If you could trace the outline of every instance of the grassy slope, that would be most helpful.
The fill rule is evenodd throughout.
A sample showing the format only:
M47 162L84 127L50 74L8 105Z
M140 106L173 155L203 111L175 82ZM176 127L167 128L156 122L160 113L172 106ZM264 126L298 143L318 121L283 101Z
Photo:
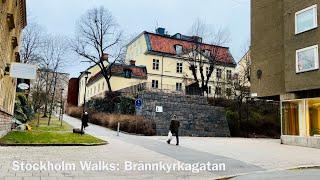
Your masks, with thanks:
M47 119L40 119L39 127L36 126L38 120L34 120L29 123L32 127L32 131L13 131L9 133L5 136L0 139L0 143L5 144L82 144L103 143L104 141L87 134L83 135L72 133L72 127L64 122L61 127L60 122L56 117L52 118L50 126L47 126Z

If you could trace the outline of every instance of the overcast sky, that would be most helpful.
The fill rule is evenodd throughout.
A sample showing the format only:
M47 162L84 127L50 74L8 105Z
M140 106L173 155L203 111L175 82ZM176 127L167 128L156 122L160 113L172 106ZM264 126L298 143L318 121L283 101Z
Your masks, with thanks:
M187 33L194 21L198 18L200 18L212 27L219 28L226 28L230 31L231 37L231 41L228 45L236 61L243 56L243 47L250 38L250 0L27 0L27 6L29 18L41 25L50 33L72 37L75 31L75 24L79 17L89 9L95 7L103 6L111 12L119 24L126 35L130 36L134 34L138 34L145 30L153 32L157 25L166 28L170 35L178 32L183 33ZM65 68L66 73L70 73L71 77L77 77L80 71L85 69L89 64L79 62L75 56L72 66Z

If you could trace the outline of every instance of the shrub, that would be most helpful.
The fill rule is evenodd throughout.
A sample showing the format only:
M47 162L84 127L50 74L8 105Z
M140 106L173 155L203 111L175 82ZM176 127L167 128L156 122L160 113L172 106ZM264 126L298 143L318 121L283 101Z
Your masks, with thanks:
M217 104L219 104L226 108L226 112L225 112L229 127L231 136L235 137L262 137L279 138L281 130L279 110L279 104L272 102L261 101L263 100L248 102L243 102L240 111L236 101L229 100L229 102L225 101L221 101ZM239 111L241 114L241 120L239 115Z
M89 109L92 109L98 112L103 112L113 114L113 113L126 114L134 114L135 112L135 110L134 99L130 97L125 96L121 96L121 94L117 92L112 92L114 93L106 93L105 98L93 99L88 102L88 105Z
M69 105L66 109L67 114L71 116L76 118L80 118L82 117L83 109L82 107L70 106Z
M28 101L26 97L23 93L17 93L16 98L14 112L14 116L15 118L23 123L25 123L30 120L34 117L34 112L32 106Z
M98 112L93 110L88 110L89 114L89 121L94 124L106 127L115 130L117 130L118 124L119 121L120 125L120 130L126 132L130 133L141 134L150 136L156 134L155 127L154 123L152 121L148 120L141 116L130 115L118 114L110 114L102 112ZM82 107L68 107L67 110L67 114L73 117L80 118L81 118L82 112Z

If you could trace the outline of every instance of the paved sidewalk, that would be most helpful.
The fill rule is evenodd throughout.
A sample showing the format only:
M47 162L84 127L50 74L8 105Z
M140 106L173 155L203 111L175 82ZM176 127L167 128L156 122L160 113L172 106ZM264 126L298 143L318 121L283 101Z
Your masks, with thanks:
M316 149L300 147L281 145L278 140L266 139L222 138L181 137L181 146L169 145L165 142L166 137L151 137L130 135L121 133L120 136L116 136L116 132L103 127L90 124L86 132L102 139L107 140L110 144L101 146L85 147L0 147L0 179L104 179L107 177L110 179L210 179L239 174L249 174L253 179L262 173L266 173L265 176L270 177L271 171L290 168L299 166L320 165L320 150ZM58 163L63 161L78 164L80 160L96 162L102 161L119 164L119 169L115 171L83 171L78 168L74 171L13 171L11 163L16 160L31 163L36 163L40 161L47 161ZM214 172L202 171L198 173L193 173L189 171L172 171L168 173L161 171L124 171L124 161L151 163L183 163L206 162L220 163L221 162L226 164L226 171ZM64 116L64 120L76 128L80 126L80 120L68 116ZM305 172L313 175L318 174L317 170ZM288 172L278 171L282 174L286 174ZM243 178L248 176L240 176L236 178Z

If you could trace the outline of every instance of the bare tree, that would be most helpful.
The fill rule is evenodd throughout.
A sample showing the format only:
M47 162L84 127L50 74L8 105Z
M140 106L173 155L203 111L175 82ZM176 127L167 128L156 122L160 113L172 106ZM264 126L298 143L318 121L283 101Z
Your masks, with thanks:
M226 57L222 56L224 49L221 45L227 43L230 38L228 33L221 30L217 31L218 32L211 31L205 23L198 18L193 24L191 28L191 32L194 36L193 37L193 44L189 47L183 47L183 52L181 56L183 56L189 64L195 83L194 84L199 87L202 95L204 95L204 92L208 93L208 85L210 81L212 81L211 77L214 70L219 66L223 66L227 65L227 61L231 61L224 58L233 58L230 56ZM202 37L206 37L210 42L210 44L215 44L212 46L204 46ZM201 75L198 77L199 73ZM217 83L218 86L218 80Z
M41 49L42 43L43 34L43 30L38 24L34 23L29 23L27 27L23 30L22 40L20 52L22 63L38 63L40 60L39 50Z
M50 121L54 103L54 99L56 91L56 87L57 83L58 73L62 71L62 69L66 64L66 53L68 49L67 44L64 37L54 36L47 35L46 39L44 40L44 44L41 50L41 57L42 57L40 62L39 65L41 67L42 71L45 75L45 91L47 95L48 99L47 97L45 101L44 113L44 117L47 117L47 113L49 112L49 117L48 126L50 123ZM48 108L50 104L50 108L48 112L48 109ZM49 100L49 96L50 98L50 103Z
M123 60L124 50L124 46L121 46L122 34L117 23L115 19L109 11L103 7L95 8L90 10L85 14L81 18L77 25L77 32L76 39L71 45L72 49L79 55L84 58L86 62L92 63L100 67L102 75L103 75L107 83L109 92L113 92L112 91L110 80L112 76L112 72L111 70L114 64L119 61Z

